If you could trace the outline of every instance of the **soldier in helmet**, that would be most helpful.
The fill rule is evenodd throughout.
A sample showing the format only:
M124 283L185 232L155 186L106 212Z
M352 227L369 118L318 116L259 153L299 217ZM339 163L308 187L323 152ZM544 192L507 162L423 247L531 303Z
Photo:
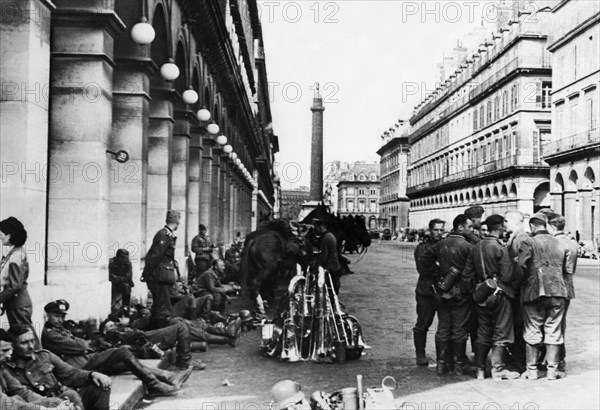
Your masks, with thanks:
M119 316L123 315L129 318L129 314L131 299L131 289L134 285L132 278L132 265L129 256L129 252L125 249L118 249L115 256L109 260L109 279L111 283L111 311L114 315Z
M153 297L152 312L152 327L157 328L166 326L167 318L172 316L171 294L171 290L177 279L175 271L175 254L176 238L174 233L177 229L180 223L180 211L168 210L166 218L166 224L154 237L153 242L146 255L145 266L142 275L142 280L147 282L147 286Z

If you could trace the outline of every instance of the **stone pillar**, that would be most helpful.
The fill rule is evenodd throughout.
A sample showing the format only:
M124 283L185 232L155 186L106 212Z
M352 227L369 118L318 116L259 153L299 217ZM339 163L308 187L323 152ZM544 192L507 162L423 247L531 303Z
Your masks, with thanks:
M593 220L592 215L592 189L587 189L585 190L580 190L579 195L581 206L581 219L580 217L581 224L579 228L580 232L580 240L586 243L592 243L592 224Z
M213 242L217 243L222 240L222 227L220 224L220 216L221 194L220 190L221 186L220 176L220 156L217 148L212 148L211 189L211 209L210 228L212 232L211 238Z
M188 222L187 227L187 236L188 240L186 244L189 248L191 253L191 241L198 233L198 227L200 223L201 191L201 180L202 158L203 151L200 143L201 139L201 135L196 130L192 129L189 160L188 173L187 218ZM193 252L191 257L194 257Z
M105 316L110 310L110 285L107 272L107 260L110 255L108 234L110 211L111 162L115 160L105 152L109 147L112 129L113 54L114 37L126 27L110 7L113 3L100 0L91 0L84 3L65 0L54 0L57 8L52 18L52 50L51 67L53 78L50 91L51 104L50 121L50 163L63 174L48 186L48 242L55 245L53 250L48 252L47 287L44 291L44 300L36 300L36 306L41 306L49 300L61 297L69 298L73 319ZM90 300L105 301L91 304Z
M568 192L564 192L565 217L566 221L565 232L571 232L574 236L577 229L577 192Z
M219 150L220 171L219 198L219 228L220 234L219 239L219 243L227 243L227 232L228 228L227 219L228 210L226 205L227 191L227 186L228 182L227 177L228 166L227 161L227 157L223 155L221 150Z
M593 236L594 245L596 250L600 245L600 188L595 188L593 192L593 196L595 203L593 204L594 208L593 217Z
M48 114L50 79L50 38L51 14L55 7L49 0L23 0L19 2L2 1L2 11L0 15L0 132L1 138L0 161L0 201L1 219L13 216L20 220L28 232L28 238L25 245L30 267L28 282L30 294L36 306L44 302L43 295L45 272L47 210L47 184L53 182L55 172L47 173L50 169L48 162ZM41 323L43 311L34 308L34 323ZM4 324L7 316L1 316L0 324Z
M171 208L171 170L172 162L171 149L174 119L173 118L173 103L168 89L151 89L151 95L148 137L148 161L147 190L147 248L149 249L156 232L166 224L166 212Z
M552 209L557 213L563 215L563 192L551 192L552 193L550 193L553 206L552 204Z
M225 246L229 246L232 240L231 212L232 203L231 202L231 188L232 184L231 177L231 165L226 155L224 156L226 169L225 176L225 182L224 205L224 223L225 229L224 242Z
M201 177L200 210L200 223L211 229L209 236L211 236L213 227L210 226L211 222L211 215L212 207L211 209L212 185L212 151L213 141L209 139L202 139L202 147L203 145L201 170L202 168Z
M323 106L323 101L319 93L318 83L315 93L315 97L313 100L313 106L311 107L312 115L312 133L311 156L310 195L310 201L322 201L323 197L323 112L325 109Z
M177 239L175 256L179 263L182 275L188 273L185 267L188 264L183 263L187 255L185 250L191 239L187 237L188 231L187 211L188 201L188 168L190 152L190 135L191 112L177 110L175 113L175 121L172 144L171 197L171 209L181 212L181 220L180 225L176 233Z
M142 59L130 58L120 58L114 72L113 113L112 133L110 149L114 152L125 150L129 155L129 161L123 164L111 160L109 239L111 257L115 254L117 249L124 248L129 251L135 285L132 291L135 296L145 299L148 290L139 280L141 269L141 258L147 252L146 224L148 151L147 146L148 137L149 91L149 77L152 73L152 66L148 64L140 64Z

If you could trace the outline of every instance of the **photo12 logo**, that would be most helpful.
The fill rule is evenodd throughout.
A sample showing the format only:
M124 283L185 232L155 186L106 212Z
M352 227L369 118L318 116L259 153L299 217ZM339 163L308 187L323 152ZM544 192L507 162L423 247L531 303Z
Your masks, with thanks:
M326 24L339 23L339 18L340 6L338 2L328 1L316 1L312 2L306 1L259 1L257 5L260 19L264 23L274 23L281 21L288 23L297 23L303 20L309 20L316 24L322 23Z

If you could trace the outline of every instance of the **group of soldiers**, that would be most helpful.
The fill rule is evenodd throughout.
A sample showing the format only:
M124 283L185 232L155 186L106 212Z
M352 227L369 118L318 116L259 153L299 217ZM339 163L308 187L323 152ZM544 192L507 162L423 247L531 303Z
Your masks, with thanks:
M530 232L526 232L523 213L512 209L504 215L493 214L483 220L484 208L475 205L453 219L451 231L446 235L446 222L437 218L430 221L428 239L416 247L415 260L419 277L416 288L417 321L413 330L417 365L429 365L425 352L427 333L437 313L438 322L435 338L437 375L442 376L451 372L458 375L476 374L477 379L482 380L490 374L486 370L486 362L491 350L491 377L495 380L523 378L533 380L539 378L545 362L547 380L565 377L565 346L566 316L570 301L575 297L573 282L578 252L578 244L564 233L565 218L549 209L543 209L531 216L528 222ZM475 369L467 357L467 342L470 337L475 360Z
M211 260L209 268L195 277L191 292L181 280L174 256L176 238L174 234L179 224L180 214L175 211L168 211L165 226L157 233L147 256L143 276L154 299L151 308L131 302L130 290L133 285L129 255L123 248L109 261L109 277L113 287L113 297L121 300L109 317L100 324L99 329L91 323L86 327L65 319L71 304L63 299L53 301L45 305L44 309L47 319L40 337L29 323L12 324L9 330L0 329L0 408L23 409L80 409L109 410L111 375L129 371L143 382L148 397L176 395L191 371L205 369L203 361L192 359L192 351L207 351L209 344L217 344L235 346L243 325L253 319L249 311L242 311L233 315L225 315L224 307L221 311L213 310L213 292L221 292L224 263L219 259ZM140 359L162 359L158 368L150 368L141 364Z

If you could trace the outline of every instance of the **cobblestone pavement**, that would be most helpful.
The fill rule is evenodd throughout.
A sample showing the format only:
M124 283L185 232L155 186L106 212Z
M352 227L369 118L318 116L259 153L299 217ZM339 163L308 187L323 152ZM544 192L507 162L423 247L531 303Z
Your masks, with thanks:
M577 299L571 304L567 339L569 376L565 379L550 382L544 379L536 381L477 381L468 376L437 378L433 359L429 368L415 367L412 328L415 317L414 286L416 282L416 272L413 259L414 245L385 242L373 244L364 259L351 265L356 274L343 277L340 298L349 313L355 315L361 322L366 341L371 347L361 359L342 364L286 363L262 356L258 350L260 330L243 334L236 348L225 346L211 346L208 353L196 354L208 365L206 370L192 374L177 398L161 399L149 404L141 403L137 408L156 409L233 409L237 410L268 409L271 399L269 391L272 385L280 380L289 378L299 382L307 396L317 389L330 393L342 388L356 386L356 374L362 374L364 387L379 385L385 375L392 375L399 384L394 392L398 406L407 409L491 409L600 408L599 389L600 352L598 339L600 327L599 314L599 263L580 263L576 280ZM435 356L433 338L434 332L430 330L426 352L432 360ZM237 301L232 308L241 307L242 301ZM359 257L352 255L353 263Z

